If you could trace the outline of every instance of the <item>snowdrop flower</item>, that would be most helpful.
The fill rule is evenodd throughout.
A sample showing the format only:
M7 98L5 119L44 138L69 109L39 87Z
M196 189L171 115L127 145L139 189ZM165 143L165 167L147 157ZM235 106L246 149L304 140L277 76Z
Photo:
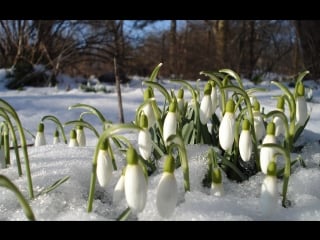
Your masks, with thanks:
M265 128L264 121L262 115L260 111L260 103L256 100L254 100L253 109L254 124L254 128L256 135L256 140L259 141L265 136Z
M275 116L273 120L273 123L274 121L276 127L275 130L275 136L278 137L282 135L283 136L285 136L285 128L283 120L280 117L276 116ZM284 112L284 99L282 96L278 98L277 106L277 110L283 112Z
M142 212L144 208L146 203L147 195L147 181L142 168L138 163L138 155L133 147L129 147L127 151L127 155L126 156L127 160L127 164L126 169L124 180L124 187L126 200L129 207L131 208L133 212L137 213Z
M108 157L107 150L107 141L104 141L103 145L102 143L101 145L98 153L97 162L96 172L98 181L101 187L106 187L112 175L113 168L111 159Z
M148 121L148 129L152 127L155 123L156 121L153 109L151 103L152 102L148 102L142 109L143 112L147 115ZM146 101L150 99L154 98L154 96L153 91L151 87L148 87L144 92L144 101Z
M265 174L267 174L267 170L269 163L276 160L276 158L274 155L276 152L277 151L272 148L268 147L262 147L260 151L260 163L261 171ZM272 143L276 144L275 129L275 125L273 122L269 122L267 126L267 134L263 140L262 144Z
M215 167L213 168L212 177L211 191L211 195L212 195L220 197L224 195L224 188L222 182L222 178L221 169L217 167Z
M213 80L211 83L212 86L211 91L211 113L214 114L219 104L218 99L218 94L216 84Z
M178 196L178 191L177 182L174 174L175 166L174 159L172 155L168 155L165 160L163 173L157 187L156 203L157 209L161 217L168 218L172 215L177 204Z
M305 91L303 83L301 82L297 88L297 95L295 100L296 102L296 118L297 126L303 126L305 123L308 117L308 114L307 103L305 99Z
M74 129L73 128L70 132L70 133L69 147L75 147L79 146L76 136L76 130Z
M274 162L270 162L268 166L267 173L267 174L264 179L261 187L260 204L261 210L263 215L267 216L271 216L276 210L278 205L277 206L278 198L277 180L276 175L276 163Z
M200 104L199 114L200 116L200 120L203 125L207 124L209 120L212 115L212 108L211 93L211 89L212 87L210 83L207 83L205 86L204 91L204 95Z
M226 107L226 111L221 121L219 128L219 142L221 146L224 150L227 150L231 149L234 141L235 120L234 111L235 106L234 101L231 99L227 101Z
M239 144L239 150L242 160L246 162L250 160L251 155L252 151L252 142L250 130L250 124L248 119L244 119L243 121L241 135L240 133Z
M125 171L125 167L114 189L113 195L113 199L112 204L115 205L116 205L123 199L124 195L124 187Z
M53 144L57 144L60 143L59 133L60 132L56 129L54 133L53 142Z
M169 106L169 110L165 118L163 126L163 138L166 144L167 144L167 140L170 135L175 135L176 133L177 126L176 107L177 104L176 101L172 101Z
M83 126L79 126L81 125L77 126L76 131L76 135L79 146L86 146L86 138L85 133L83 129Z
M181 88L178 90L177 97L177 103L179 112L182 113L184 112L184 107L185 103L184 98L184 90L185 89Z
M146 160L147 160L150 158L152 150L152 141L150 133L148 129L148 119L147 117L143 112L140 117L140 127L144 130L140 130L138 134L138 146L140 155Z
M44 133L44 123L40 122L38 126L38 129L36 134L34 146L36 147L44 145L46 145L46 141Z

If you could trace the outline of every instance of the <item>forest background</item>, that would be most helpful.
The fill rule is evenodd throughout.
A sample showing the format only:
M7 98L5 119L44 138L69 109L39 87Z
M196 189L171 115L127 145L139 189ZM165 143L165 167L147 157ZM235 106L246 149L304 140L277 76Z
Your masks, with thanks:
M177 78L189 80L196 80L200 77L199 72L203 70L215 71L224 68L230 68L237 72L243 77L255 83L259 83L266 74L274 73L281 77L280 81L293 79L297 73L307 69L311 73L310 77L316 80L320 77L320 41L320 20L0 20L0 68L8 68L15 66L21 73L15 74L15 80L26 83L21 85L43 86L54 85L56 81L56 76L61 73L88 78L93 75L97 77L114 70L114 58L116 58L120 76L128 76L133 75L148 76L156 65L161 61L165 64L159 76L165 78ZM50 70L50 76L35 71L33 67L40 64L44 66L43 71ZM21 84L10 83L9 88L18 88Z

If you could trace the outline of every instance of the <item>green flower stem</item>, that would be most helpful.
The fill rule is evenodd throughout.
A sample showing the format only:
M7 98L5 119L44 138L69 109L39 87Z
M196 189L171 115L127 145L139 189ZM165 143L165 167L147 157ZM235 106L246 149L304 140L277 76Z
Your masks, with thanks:
M54 122L59 127L60 131L62 134L65 144L67 144L67 140L64 129L61 123L58 118L52 115L47 115L43 117L42 116L41 122L44 122L46 120L50 120Z
M7 166L11 164L10 159L10 147L9 138L8 127L8 123L6 122L4 122L4 132L3 130L4 138L4 153Z
M19 177L23 176L22 175L22 170L21 166L20 157L19 153L17 140L15 132L15 130L12 123L10 118L6 112L2 109L0 109L0 116L4 118L8 125L9 131L10 131L12 140L15 153L16 157L18 172Z
M276 144L270 143L266 144L263 144L259 146L260 148L264 147L268 147L273 148L279 153L283 155L285 159L285 163L284 176L282 194L282 206L286 208L287 206L287 198L286 198L289 180L291 172L291 164L290 155L289 151L285 148Z
M164 63L159 63L154 69L150 76L149 81L150 81L154 82L156 78L156 76L157 76L160 69L163 64Z
M29 193L30 198L33 199L34 197L32 181L30 168L29 161L28 153L27 149L27 145L23 129L21 122L16 112L12 106L2 99L0 99L0 107L7 111L13 118L16 122L17 127L19 132L21 145L25 159L26 173L28 185Z
M200 113L199 114L200 105L198 100L198 96L199 96L195 90L192 86L192 85L185 81L181 80L172 80L170 81L180 83L183 85L189 90L192 96L193 101L195 105L194 112L195 112L194 119L196 126L197 132L196 139L196 143L199 143L201 138L201 132Z
M244 99L247 109L248 115L248 119L250 123L251 126L255 126L254 125L254 117L252 109L252 107L249 96L248 96L247 92L239 87L235 86L225 86L227 87L223 87L223 89L231 90L241 95ZM253 137L253 142L256 143L256 144L253 144L254 158L255 156L256 166L258 171L260 171L260 160L259 151L258 151L256 134L254 128L255 127L251 127L250 129L252 137Z
M95 149L94 156L92 162L92 168L89 193L88 199L87 212L91 212L92 210L93 201L95 190L95 186L97 177L96 173L97 163L98 154L101 146L105 140L120 132L124 130L135 130L140 132L141 128L134 124L113 124L103 132L100 136L97 144ZM110 146L108 143L108 148L110 148Z
M300 83L302 83L302 79L308 74L311 73L307 70L299 74L296 80L295 87L295 97L297 94L297 89Z
M175 146L177 146L179 151L180 158L182 170L183 170L184 182L184 186L185 192L190 191L189 169L188 162L187 153L184 142L180 134L175 134L177 135L172 135L168 138L169 148L171 149Z
M293 95L286 86L279 82L271 81L271 83L275 85L281 89L285 94L287 97L288 98L284 98L288 101L290 112L290 123L295 123L296 110L296 106L295 99Z
M220 167L218 165L217 156L216 152L215 152L213 147L210 147L209 151L208 152L209 164L215 168L216 168Z
M101 122L104 131L107 124L105 123L112 123L109 121L107 121L103 115L99 110L92 106L85 104L77 103L79 104L75 104L71 106L69 106L68 110L74 109L77 108L82 108L88 110L89 110L90 113L97 116Z
M4 187L14 192L25 214L28 219L34 221L36 220L32 210L26 199L25 199L23 195L16 186L16 185L11 182L6 176L2 175L0 175L0 186Z
M159 90L168 102L169 104L171 101L171 97L169 93L166 88L165 88L160 84L156 82L150 81L144 81L143 84L147 85L145 86L150 86L151 88L155 88Z
M98 139L99 137L100 136L98 132L89 122L82 120L72 120L74 121L69 121L65 123L64 122L64 126L70 125L81 126L85 127L92 131L96 136Z
M238 74L232 70L230 69L223 69L219 70L220 73L222 73L220 72L225 73L234 78L238 83L240 88L243 89L244 89L244 87L240 78Z

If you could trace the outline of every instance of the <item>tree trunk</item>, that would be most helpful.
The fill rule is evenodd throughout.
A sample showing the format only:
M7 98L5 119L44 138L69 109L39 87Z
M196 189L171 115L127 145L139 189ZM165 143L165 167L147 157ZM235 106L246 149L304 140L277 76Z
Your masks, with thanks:
M302 53L304 65L305 69L310 71L310 76L313 78L320 78L320 34L319 30L320 26L320 20L295 20L295 24L300 42L300 46Z
M177 43L176 45L177 40L176 38L177 24L176 20L171 20L170 29L169 55L169 63L170 75L172 75L176 76L177 72L177 48L176 50Z
M214 26L213 31L215 39L216 56L217 62L217 67L219 68L223 68L228 66L225 66L227 53L227 49L228 25L228 21L226 20L218 20Z

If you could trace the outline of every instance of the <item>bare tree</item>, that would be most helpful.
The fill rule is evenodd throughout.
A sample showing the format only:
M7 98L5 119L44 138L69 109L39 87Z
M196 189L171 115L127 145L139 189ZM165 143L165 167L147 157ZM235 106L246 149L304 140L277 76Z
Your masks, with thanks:
M320 32L319 34L320 20L295 20L295 24L297 31L298 37L300 41L300 45L302 53L304 64L305 69L310 71L312 77L316 78L320 78Z

